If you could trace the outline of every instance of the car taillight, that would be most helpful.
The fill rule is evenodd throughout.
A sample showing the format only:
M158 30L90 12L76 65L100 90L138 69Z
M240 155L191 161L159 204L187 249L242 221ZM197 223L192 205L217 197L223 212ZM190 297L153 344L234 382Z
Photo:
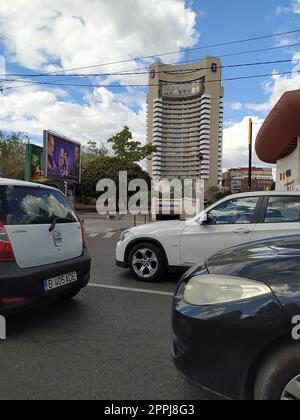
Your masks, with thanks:
M28 299L25 297L22 297L18 298L0 298L0 302L4 304L10 305L13 304L22 303L26 301Z
M3 224L0 224L0 262L15 262L15 256L8 236L5 228Z
M86 249L87 249L87 237L84 227L83 221L80 218L80 222L82 235L83 248Z

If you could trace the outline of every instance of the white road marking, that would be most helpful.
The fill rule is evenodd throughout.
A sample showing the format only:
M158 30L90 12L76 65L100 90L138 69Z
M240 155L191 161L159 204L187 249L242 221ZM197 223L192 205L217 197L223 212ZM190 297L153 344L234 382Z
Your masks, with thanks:
M92 233L94 234L89 234L88 237L90 238L94 238L98 236L100 234L98 233Z
M105 239L109 239L113 237L116 233L117 232L108 232L102 237Z
M174 293L162 292L163 291L144 289L132 288L115 286L99 284L91 283L89 283L88 287L100 288L114 290L121 291L125 291L137 293L150 294L165 296L172 297L174 296Z

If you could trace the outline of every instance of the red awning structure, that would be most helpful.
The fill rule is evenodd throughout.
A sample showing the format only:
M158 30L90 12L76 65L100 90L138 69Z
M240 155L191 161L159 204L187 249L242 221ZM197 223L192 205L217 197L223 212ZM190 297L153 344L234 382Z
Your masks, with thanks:
M279 160L291 154L297 148L297 140L300 135L300 90L296 90L285 93L271 112L260 130L256 140L256 152L259 158L264 162L274 164Z

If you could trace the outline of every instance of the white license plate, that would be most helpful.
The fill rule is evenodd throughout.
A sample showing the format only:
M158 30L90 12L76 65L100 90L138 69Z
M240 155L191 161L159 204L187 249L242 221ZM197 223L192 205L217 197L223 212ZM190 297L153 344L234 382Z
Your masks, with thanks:
M45 292L48 292L67 285L73 283L77 281L77 273L75 272L71 272L73 273L70 273L55 277L50 279L44 280L44 288Z

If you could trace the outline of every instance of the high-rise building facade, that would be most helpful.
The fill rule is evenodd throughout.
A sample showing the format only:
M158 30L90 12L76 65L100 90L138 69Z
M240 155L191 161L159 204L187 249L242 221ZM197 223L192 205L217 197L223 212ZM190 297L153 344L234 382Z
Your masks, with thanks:
M147 97L148 131L147 135L149 143L157 146L157 151L149 162L148 171L152 177L161 179L188 178L200 178L204 180L206 189L212 186L216 186L222 184L222 170L224 91L222 84L222 72L220 59L213 57L209 57L193 64L179 65L166 65L156 62L150 68L149 92Z

